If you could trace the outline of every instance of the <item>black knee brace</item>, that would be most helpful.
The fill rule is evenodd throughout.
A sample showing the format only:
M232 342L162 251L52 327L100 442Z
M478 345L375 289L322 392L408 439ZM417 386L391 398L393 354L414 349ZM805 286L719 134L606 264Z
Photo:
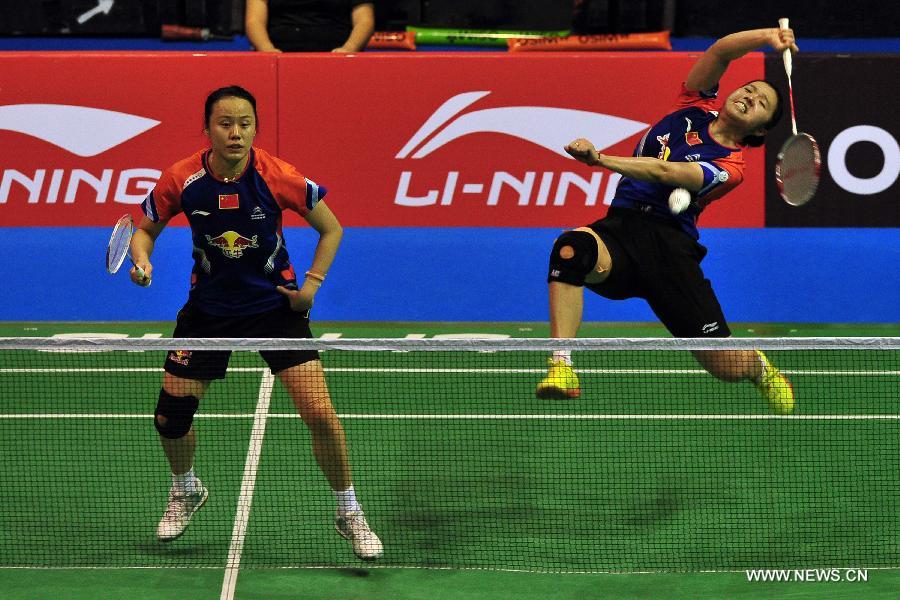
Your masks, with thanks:
M155 427L162 437L170 439L178 439L184 437L191 429L193 418L199 407L199 399L194 396L177 397L170 394L161 388L155 414Z
M596 239L590 234L584 231L566 231L555 242L551 254L548 279L548 283L555 281L583 287L587 275L595 269L598 258L598 247Z

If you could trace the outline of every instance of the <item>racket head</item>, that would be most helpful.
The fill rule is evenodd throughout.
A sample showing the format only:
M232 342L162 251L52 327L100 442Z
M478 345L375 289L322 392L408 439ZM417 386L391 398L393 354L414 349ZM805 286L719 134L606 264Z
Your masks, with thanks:
M134 225L132 217L127 214L119 218L113 229L107 249L106 258L106 268L109 273L114 274L119 270L130 250L130 243L134 229Z
M800 206L806 204L814 195L820 179L821 160L818 144L809 134L800 133L789 137L782 146L776 159L775 170L775 177L780 195L784 201L793 206Z

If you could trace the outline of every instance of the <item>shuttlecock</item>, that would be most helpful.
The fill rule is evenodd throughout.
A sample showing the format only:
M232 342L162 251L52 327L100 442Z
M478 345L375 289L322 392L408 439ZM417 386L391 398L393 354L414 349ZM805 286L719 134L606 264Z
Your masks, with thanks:
M691 195L689 191L683 188L676 188L671 193L668 199L668 204L671 212L676 215L681 213L689 207L691 200Z

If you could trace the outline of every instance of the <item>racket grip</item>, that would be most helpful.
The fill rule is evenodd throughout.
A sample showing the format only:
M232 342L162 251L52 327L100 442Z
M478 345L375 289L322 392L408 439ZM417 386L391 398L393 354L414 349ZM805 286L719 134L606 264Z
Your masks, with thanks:
M783 61L785 70L788 77L791 77L792 69L792 58L791 53L789 47L783 51ZM789 29L789 18L780 18L778 21L780 29Z

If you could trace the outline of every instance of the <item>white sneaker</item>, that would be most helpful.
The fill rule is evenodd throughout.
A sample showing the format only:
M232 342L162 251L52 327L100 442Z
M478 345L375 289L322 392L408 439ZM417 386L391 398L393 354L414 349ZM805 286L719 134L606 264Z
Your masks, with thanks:
M338 514L335 520L335 528L340 535L351 542L355 555L362 560L374 560L380 558L383 553L383 545L379 538L370 528L362 511L357 511L342 515Z
M193 494L178 493L174 489L170 490L167 506L164 514L158 525L157 534L159 541L166 542L174 540L181 536L185 531L192 517L205 503L209 494L207 489L200 482L198 491Z

